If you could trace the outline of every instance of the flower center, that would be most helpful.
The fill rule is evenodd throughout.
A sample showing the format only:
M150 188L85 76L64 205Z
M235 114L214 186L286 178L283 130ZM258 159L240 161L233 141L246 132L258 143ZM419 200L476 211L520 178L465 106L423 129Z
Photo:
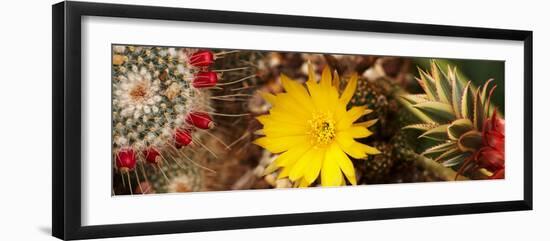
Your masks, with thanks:
M147 89L144 83L140 83L136 85L130 90L130 95L134 101L138 101L143 99L147 93Z
M308 121L310 128L309 135L311 136L313 144L316 146L324 146L331 143L336 135L335 121L329 116L330 115L323 113L313 115L315 116L312 119Z

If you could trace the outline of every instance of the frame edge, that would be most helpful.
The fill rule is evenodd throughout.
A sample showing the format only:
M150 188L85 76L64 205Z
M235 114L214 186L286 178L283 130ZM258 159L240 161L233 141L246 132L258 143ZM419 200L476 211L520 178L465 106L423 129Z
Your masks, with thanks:
M369 31L362 28L361 22L370 22L370 32L382 32L410 34L415 31L420 32L415 34L442 36L449 35L456 36L466 32L464 37L519 40L524 41L525 121L525 138L524 199L520 200L500 202L395 208L386 209L354 210L319 213L301 213L278 215L238 217L239 221L223 218L192 220L89 226L81 226L80 193L75 192L80 188L80 159L73 159L80 155L80 115L74 111L80 109L80 90L80 56L80 16L94 13L98 16L110 16L144 18L160 19L160 12L171 10L193 13L185 19L198 18L194 21L211 22L219 22L227 19L229 13L238 15L232 22L244 21L247 17L261 14L212 10L184 9L176 10L170 7L126 5L82 2L60 2L52 6L52 130L52 236L63 239L100 238L224 230L347 222L452 215L513 211L532 210L532 85L532 31L491 29L437 25L358 20L350 20L303 16L287 16L294 20L308 20L299 23L281 22L279 26L296 25L295 27L334 29L345 23L354 23L345 30L356 31ZM267 18L250 25L271 26L272 21L286 15L264 14ZM322 27L309 26L323 21L331 23ZM176 20L182 16L168 15L164 18ZM102 7L111 6L110 11L103 12L99 11ZM382 29L384 24L393 25L390 30ZM144 13L144 8L153 8L152 12ZM294 221L282 223L281 218ZM212 19L206 19L214 14L220 14ZM198 13L208 13L202 16ZM132 11L125 11L127 7Z
M64 186L65 180L64 175L64 109L64 64L65 58L64 54L65 36L64 29L65 23L64 19L65 5L64 1L56 4L52 5L52 112L52 203L52 236L62 239L65 238L65 193Z

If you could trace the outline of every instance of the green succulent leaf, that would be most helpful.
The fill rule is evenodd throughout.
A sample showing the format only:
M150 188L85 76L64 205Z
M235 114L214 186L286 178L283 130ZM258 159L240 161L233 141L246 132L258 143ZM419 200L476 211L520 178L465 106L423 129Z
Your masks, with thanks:
M457 143L461 151L466 152L475 152L481 147L482 143L482 137L481 133L475 130L472 130L462 135L459 139Z
M419 124L414 124L408 125L402 128L403 129L411 129L423 131L426 131L438 126L439 126L439 124L433 123L423 123Z
M452 148L456 146L456 142L446 142L429 148L425 150L422 154L422 155L426 155L439 153L447 151Z
M438 157L434 160L439 162L442 161L447 160L463 153L456 145L455 147L454 147L450 149L438 156Z
M413 105L424 102L429 101L428 96L424 94L408 94L400 96L409 103Z
M474 111L473 122L474 126L477 130L481 130L483 126L483 123L485 119L485 115L484 114L482 100L481 102L480 88L478 88L474 97Z
M430 71L431 75L434 80L440 80L441 78L442 71L440 71L440 67L436 62L435 60L431 60L430 63L431 70Z
M495 90L497 86L495 86L497 85L493 86L489 92L489 93L483 107L485 113L485 117L488 118L489 118L491 114L490 113L491 102L490 101Z
M471 81L468 81L464 89L463 89L461 101L461 113L463 118L472 119L473 115L473 98L470 88Z
M451 91L452 103L451 103L456 116L461 117L462 115L461 110L462 90L461 91L457 78L456 80L456 75L451 75L452 77L450 78L451 84Z
M443 162L442 163L443 166L448 167L452 167L462 163L472 154L468 153L464 153L459 155L458 155L447 160Z
M420 79L417 79L419 83L423 89L430 100L437 100L437 91L435 85L435 83L431 76L426 73L426 72L419 68L418 68L420 75Z
M451 103L452 98L451 87L450 83L447 78L439 68L439 67L436 68L439 70L435 71L440 73L439 78L435 79L436 88L439 101L446 103ZM442 79L441 76L442 76L444 77Z
M454 114L453 110L450 104L439 102L431 101L426 102L421 102L413 106L418 109L425 114L436 123L446 123L450 122L456 118Z
M465 133L470 131L474 129L472 122L468 119L459 119L454 121L449 125L448 130L448 135L451 140L457 140Z
M488 79L490 80L487 80L483 86L483 87L480 93L481 97L481 100L482 104L486 104L485 103L487 99L488 92L490 83L494 80L492 79Z
M426 138L439 141L443 141L448 139L447 134L447 130L448 124L444 124L446 125L441 125L431 129L425 132L421 135L420 134L419 138Z

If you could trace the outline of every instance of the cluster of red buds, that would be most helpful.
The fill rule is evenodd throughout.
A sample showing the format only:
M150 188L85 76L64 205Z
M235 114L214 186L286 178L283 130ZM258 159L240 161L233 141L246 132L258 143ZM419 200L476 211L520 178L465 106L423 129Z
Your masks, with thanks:
M200 69L200 71L196 73L193 82L193 87L198 88L206 88L213 87L217 84L218 80L218 76L216 72L210 70L209 68L214 62L215 58L214 54L210 51L205 50L201 50L194 53L189 57L189 61L190 65Z
M196 111L192 111L184 117L184 127L177 127L174 131L172 137L174 146L179 149L193 144L193 131L197 129L210 129L214 127L214 123L211 117L208 113ZM210 66L215 62L215 55L210 51L204 50L200 50L189 55L189 64L198 70L194 75L192 83L193 87L198 88L206 88L215 86L218 81L218 76L216 72L210 70ZM116 154L115 162L118 169L123 173L127 173L135 169L138 157L138 153L142 155L142 159L147 163L155 166L160 165L163 159L159 148L152 145L137 153L132 147L125 147L118 150Z
M504 166L505 156L505 127L504 120L498 117L496 111L494 111L492 118L486 120L483 127L482 138L482 146L475 155L476 164L494 173L488 178L493 179L500 179L504 178L505 164Z
M186 117L185 121L188 126L185 128L179 128L175 130L173 137L175 147L178 149L192 144L192 133L194 129L210 129L214 127L214 122L209 114L202 112L191 112ZM136 155L132 148L123 148L118 151L116 157L116 165L121 172L125 173L133 170L136 166ZM151 146L142 151L142 153L144 158L147 163L155 165L160 164L161 160L160 152L155 146Z

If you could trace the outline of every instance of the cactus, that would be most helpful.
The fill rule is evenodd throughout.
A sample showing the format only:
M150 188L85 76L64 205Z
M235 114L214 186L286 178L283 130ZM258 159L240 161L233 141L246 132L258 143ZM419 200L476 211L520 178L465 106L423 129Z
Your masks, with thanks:
M154 192L179 191L196 191L201 189L202 173L197 162L189 157L199 152L205 155L217 156L205 143L211 138L224 142L211 133L216 128L214 116L240 117L246 114L222 114L215 112L214 99L226 101L225 96L216 95L213 91L228 86L235 88L242 80L225 81L224 71L230 72L235 70L214 70L215 61L227 53L220 51L216 52L196 49L121 45L113 45L112 65L112 125L113 164L116 174L123 178L123 186L130 186L126 189L132 194L139 187L139 193L143 191L142 184L152 188ZM178 188L169 186L178 181L186 184Z
M425 93L416 95L406 94L400 96L416 111L413 112L422 122L405 126L404 129L412 129L422 131L421 138L435 143L421 154L433 158L444 166L457 169L459 174L468 171L472 172L471 177L476 171L488 172L486 176L493 178L501 178L504 174L504 121L498 117L496 109L491 106L491 97L497 86L491 86L492 79L486 81L483 86L474 89L470 81L465 85L458 79L457 70L450 67L445 71L433 60L430 73L419 68L420 77L418 80Z

